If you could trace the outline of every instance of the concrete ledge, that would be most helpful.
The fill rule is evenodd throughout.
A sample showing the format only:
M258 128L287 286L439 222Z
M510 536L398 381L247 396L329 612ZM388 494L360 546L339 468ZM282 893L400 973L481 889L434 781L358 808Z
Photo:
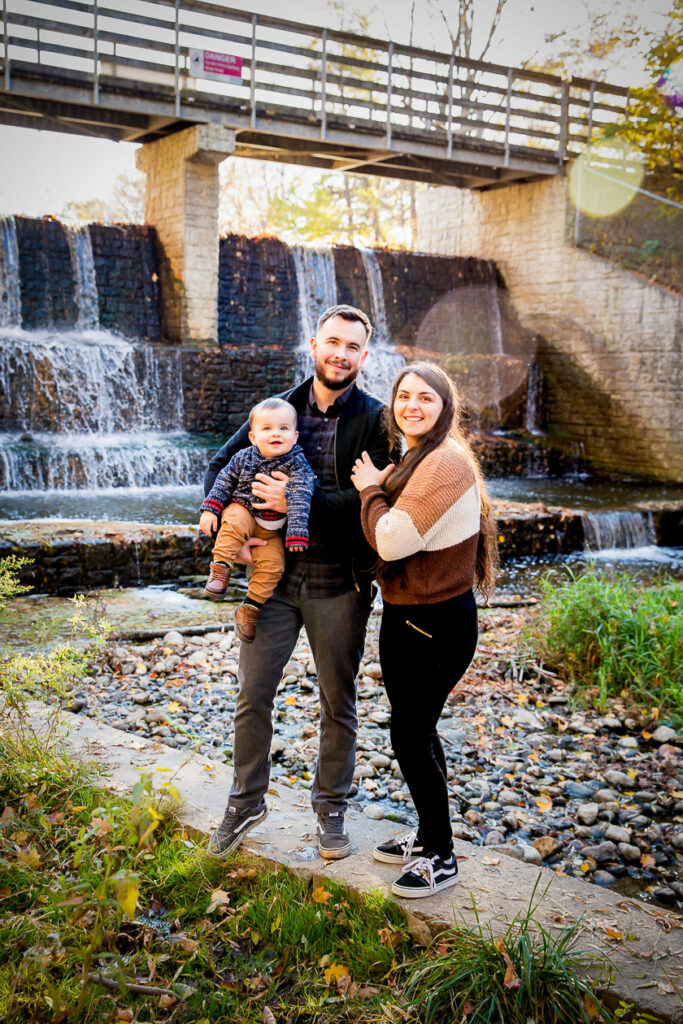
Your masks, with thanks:
M610 1006L626 1000L666 1024L683 1024L683 1006L673 987L683 988L683 929L681 920L659 909L544 868L539 869L487 849L456 841L462 884L433 897L414 901L398 900L408 914L412 933L427 942L423 921L432 936L447 925L475 925L474 902L480 920L502 934L508 921L528 906L535 884L540 894L548 888L535 915L544 928L556 934L581 916L580 945L612 961L614 978L600 978L597 990ZM158 777L161 783L172 779L185 804L180 821L197 836L207 836L222 818L232 777L230 768L202 756L183 753L67 712L63 715L64 746L77 759L95 762L101 770L101 785L109 791L128 795L141 773L167 769ZM264 825L248 835L244 847L270 864L279 864L310 877L332 878L357 890L388 892L397 869L375 863L370 855L374 845L391 837L397 831L387 822L374 822L351 810L346 821L354 844L353 855L342 861L326 862L319 858L315 841L315 820L306 794L277 783L268 792L270 814ZM45 710L38 706L33 713L36 729L45 721ZM609 940L607 928L624 936L622 941Z

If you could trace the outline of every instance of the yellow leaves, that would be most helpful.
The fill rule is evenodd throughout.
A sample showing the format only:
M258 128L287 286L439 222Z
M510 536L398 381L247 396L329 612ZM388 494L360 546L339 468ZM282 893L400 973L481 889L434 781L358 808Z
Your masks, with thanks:
M168 712L175 713L181 706L179 702L172 699L168 704Z
M91 820L91 828L95 829L95 834L98 838L106 835L113 831L113 827L111 823L108 819L99 817L93 817Z
M523 706L527 704L529 700L528 695L520 693L515 694L515 698L519 704Z
M648 869L654 867L656 863L655 858L650 854L644 854L641 858L641 867L644 869Z
M285 700L284 703L291 706L295 706L297 702L296 703L296 698L292 696L288 696Z
M323 885L321 885L314 889L311 895L314 902L321 904L326 904L333 895L325 889Z
M36 870L42 864L40 855L33 845L28 851L20 850L17 855L17 860L20 865Z
M503 544L505 541L505 536L503 535L499 535L498 538L498 542L499 544Z
M537 798L535 802L539 812L543 813L547 813L552 810L553 806L552 799L546 795L543 795Z
M605 933L609 939L611 939L616 942L623 942L623 933L619 929L609 926L604 928Z
M228 873L227 877L232 878L253 878L257 876L258 872L256 868L240 868Z
M117 879L115 885L115 894L118 902L127 917L132 919L134 916L139 894L139 883L136 876L132 875Z
M586 993L583 1000L584 1008L587 1016L591 1019L598 1018L599 1011L596 1001L587 993Z
M206 911L207 915L212 913L219 907L226 907L230 904L230 899L227 893L221 889L214 889L211 894L211 899Z
M357 990L357 986L352 981L348 968L342 964L332 963L324 972L324 977L325 983L329 986L333 985L342 996L354 995Z

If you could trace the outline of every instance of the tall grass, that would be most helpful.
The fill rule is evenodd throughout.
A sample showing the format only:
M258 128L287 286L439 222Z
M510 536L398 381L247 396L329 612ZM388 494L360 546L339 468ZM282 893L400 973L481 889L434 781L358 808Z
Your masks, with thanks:
M594 699L597 706L604 709L610 697L624 695L639 703L654 706L674 716L683 717L683 682L681 674L683 647L683 584L673 581L642 587L624 573L607 580L593 566L580 575L570 572L566 582L558 586L548 581L543 582L543 603L530 632L535 655Z

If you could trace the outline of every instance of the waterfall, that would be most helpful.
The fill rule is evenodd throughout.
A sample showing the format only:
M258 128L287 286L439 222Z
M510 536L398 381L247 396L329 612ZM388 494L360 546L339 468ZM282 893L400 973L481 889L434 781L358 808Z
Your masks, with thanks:
M308 343L315 334L317 319L324 310L337 303L337 287L333 252L329 246L309 246L297 245L292 247L298 289L301 336L301 343L308 351Z
M90 232L88 225L68 229L67 235L71 257L71 262L75 283L75 299L77 310L77 318L76 327L85 330L97 329L99 325L99 309L97 287Z
M656 535L652 515L647 512L619 510L615 511L583 514L584 536L587 550L594 551L609 549L632 549L656 544Z
M179 352L172 348L132 343L104 332L6 331L0 333L0 385L6 397L2 417L6 429L34 432L109 434L124 431L183 430L182 378Z
M206 470L207 448L200 444L193 444L186 434L144 432L135 434L120 434L104 435L0 434L0 491L32 491L164 486L181 486L198 483Z
M19 256L15 218L11 216L0 219L0 233L1 237L0 254L0 326L21 326L21 303L19 273Z
M527 389L525 419L525 428L527 432L535 436L540 436L544 432L539 428L542 404L543 380L542 367L536 362L532 362L529 366L527 374Z
M405 358L396 351L390 337L386 314L381 268L375 250L359 247L370 299L370 318L374 328L368 358L362 373L362 383L370 393L387 402L391 395L393 381L401 367L405 364Z

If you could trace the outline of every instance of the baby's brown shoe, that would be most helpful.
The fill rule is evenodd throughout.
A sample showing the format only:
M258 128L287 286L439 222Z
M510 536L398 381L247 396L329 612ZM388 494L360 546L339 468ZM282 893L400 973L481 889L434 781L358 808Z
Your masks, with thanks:
M254 641L257 621L261 614L262 609L258 608L253 605L243 603L238 608L235 615L235 630L239 638L246 643L251 643Z
M222 600L225 596L231 574L231 566L218 562L211 562L210 567L210 574L203 591L210 600Z

